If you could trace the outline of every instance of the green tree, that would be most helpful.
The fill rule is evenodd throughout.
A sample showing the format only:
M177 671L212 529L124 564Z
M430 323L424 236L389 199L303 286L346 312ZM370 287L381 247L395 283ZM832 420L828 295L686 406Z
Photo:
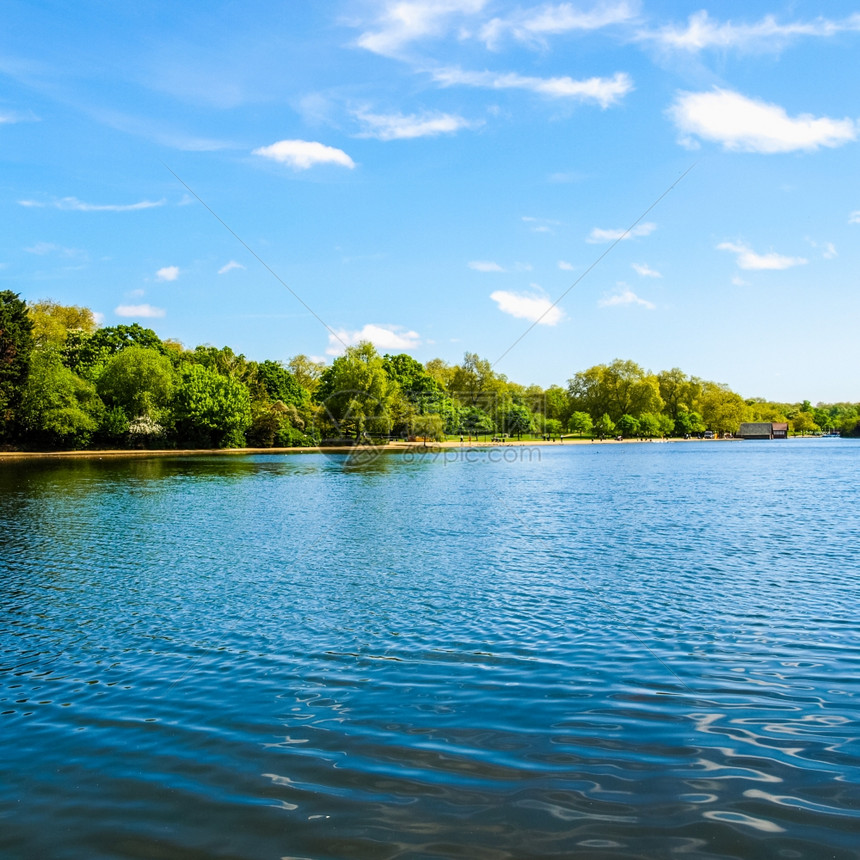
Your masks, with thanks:
M624 436L628 438L636 436L640 430L640 421L631 415L625 413L620 417L616 423L616 429Z
M384 362L370 342L362 342L355 346L348 347L344 355L335 359L332 365L324 371L314 397L324 408L327 423L342 437L358 440L368 437L381 437L389 434L392 426L392 409L398 394L398 388L386 372Z
M63 362L72 370L85 378L96 379L106 363L115 354L130 346L139 346L155 350L166 354L167 350L153 330L144 328L137 323L101 328L91 333L81 330L69 330L63 349Z
M19 295L8 290L0 291L0 441L8 440L13 435L17 411L22 399L26 382L30 368L31 356L33 348L32 321L28 313L26 302L20 299Z
M577 433L581 436L591 432L593 428L593 422L589 413L580 411L572 413L568 421L568 429L570 432Z
M616 426L607 413L604 413L594 425L594 430L600 439L603 439L614 434L616 429Z
M325 368L325 363L316 361L303 354L298 354L289 360L286 364L286 368L293 376L302 388L308 391L311 396L315 392Z
M98 393L109 407L120 407L128 418L148 417L159 423L166 417L164 413L171 403L175 385L175 373L171 361L161 352L141 346L130 346L112 356L107 362L97 381Z
M33 324L33 337L36 348L43 348L49 345L59 348L63 346L69 331L80 331L86 334L92 334L98 327L93 313L89 308L78 306L64 306L48 298L29 305L28 311Z
M703 386L702 394L699 399L699 404L703 420L706 426L717 433L736 433L741 423L747 420L750 409L745 401L737 394L723 384L710 382L705 382Z
M663 428L668 425L670 429L673 423L671 418L653 413L643 413L639 419L639 435L647 438L651 438L664 435ZM665 424L663 420L665 417Z
M576 374L569 380L568 389L573 409L587 411L593 419L605 413L615 422L625 414L636 417L644 412L658 412L662 410L662 404L657 377L646 373L637 363L616 359L608 365L598 365Z
M244 433L251 424L250 396L247 387L239 381L222 375L200 364L192 364L182 368L174 400L174 408L177 430L184 442L203 447L241 447L245 444Z
M87 446L100 424L104 413L104 405L98 396L93 384L77 375L62 364L59 355L49 349L34 354L32 364L20 406L22 428L26 433L28 442L39 447L56 448L82 448Z
M811 411L800 411L791 422L793 431L802 435L809 433L819 432L820 428L815 422Z
M519 439L523 433L527 434L533 430L533 416L526 406L514 403L507 408L502 415L502 431L511 435L516 435Z
M257 365L257 378L272 401L279 401L299 407L303 407L308 404L310 397L308 390L304 388L293 374L278 362L267 360Z

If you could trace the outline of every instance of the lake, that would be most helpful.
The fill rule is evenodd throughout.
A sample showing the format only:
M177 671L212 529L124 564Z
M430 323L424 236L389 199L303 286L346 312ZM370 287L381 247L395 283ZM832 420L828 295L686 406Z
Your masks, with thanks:
M860 441L813 439L804 441L589 445L382 456L363 462L323 454L0 462L0 854L5 858L470 858L857 858L860 841Z

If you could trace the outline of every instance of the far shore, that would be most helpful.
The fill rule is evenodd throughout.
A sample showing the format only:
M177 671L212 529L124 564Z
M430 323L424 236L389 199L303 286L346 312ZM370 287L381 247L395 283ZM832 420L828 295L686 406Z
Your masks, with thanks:
M440 442L404 441L390 442L382 445L219 449L117 449L60 451L0 451L0 461L43 459L104 459L164 457L211 456L238 456L254 454L350 454L358 450L391 453L414 451L430 451L444 449L461 449L546 446L555 447L569 445L603 445L732 441L743 441L734 439L699 439L694 437L689 439L596 439L573 437L567 437L562 440L524 440L508 439L504 441L448 440Z

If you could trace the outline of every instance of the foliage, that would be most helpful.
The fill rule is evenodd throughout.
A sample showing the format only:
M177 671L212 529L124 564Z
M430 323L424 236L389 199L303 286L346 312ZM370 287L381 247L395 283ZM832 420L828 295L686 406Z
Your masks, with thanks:
M80 377L63 365L58 354L50 350L38 352L34 356L21 404L21 423L31 441L43 447L66 447L77 448L86 447L101 422L104 411L104 406L92 383Z
M33 336L35 345L39 348L49 346L62 347L69 331L80 331L86 334L92 334L98 327L93 313L89 308L78 306L65 306L48 299L44 299L28 306L28 311L33 324Z
M97 381L97 391L108 406L119 406L128 417L135 418L143 416L158 420L172 401L175 382L175 376L172 363L164 354L155 350L139 346L130 346L115 354L109 359Z
M631 415L625 413L620 417L616 423L616 428L620 434L626 437L634 437L639 433L640 427L640 421Z
M607 413L604 413L594 425L594 430L598 437L602 439L614 434L616 426Z
M267 360L257 365L256 372L258 380L271 400L302 407L307 404L310 398L307 389L303 388L294 375L278 362Z
M246 387L239 381L222 375L200 364L191 364L183 368L175 395L174 410L177 430L181 440L196 446L207 447L241 447L244 443L244 432L251 424L250 396Z
M392 426L392 411L398 393L396 385L386 372L383 360L370 342L362 342L355 346L348 347L344 355L337 358L324 372L314 396L317 402L324 407L324 419L331 429L340 436L359 440L366 437L381 437L389 434Z
M6 290L0 292L0 441L11 436L16 418L16 413L21 401L30 367L33 346L32 321L28 314L26 302L20 299L18 294Z
M92 333L81 330L70 330L67 334L63 352L64 364L76 373L90 379L97 378L107 361L114 355L131 346L137 346L155 350L166 355L167 351L153 330L144 328L137 323L129 325L121 325L99 329Z
M570 432L577 433L581 436L592 431L593 427L593 421L588 412L577 411L571 413L568 423L568 429Z

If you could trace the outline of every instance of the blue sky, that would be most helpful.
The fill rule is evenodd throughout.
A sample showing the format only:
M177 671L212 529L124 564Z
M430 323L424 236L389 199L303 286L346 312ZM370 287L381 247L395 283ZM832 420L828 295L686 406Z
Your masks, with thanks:
M3 213L0 282L24 297L90 306L105 324L139 322L187 345L226 344L254 359L286 359L298 352L329 359L347 344L370 338L380 349L457 362L466 350L477 352L518 383L563 384L575 371L622 356L655 371L672 367L728 384L743 395L789 400L860 400L860 158L860 61L860 2L721 2L717 4L620 0L531 4L492 0L332 0L328 2L21 2L6 0L0 13L0 205Z

